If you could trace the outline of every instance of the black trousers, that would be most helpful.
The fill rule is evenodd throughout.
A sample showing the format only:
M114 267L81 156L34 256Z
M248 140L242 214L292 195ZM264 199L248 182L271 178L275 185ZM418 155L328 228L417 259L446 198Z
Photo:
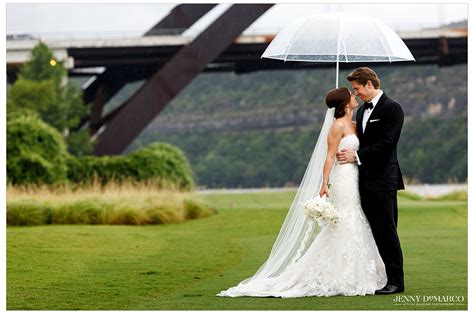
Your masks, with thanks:
M397 231L398 210L397 199L397 191L379 191L375 192L366 190L360 185L361 204L364 212L369 222L377 247L385 265L388 280L387 284L395 285L400 288L404 289L403 257Z

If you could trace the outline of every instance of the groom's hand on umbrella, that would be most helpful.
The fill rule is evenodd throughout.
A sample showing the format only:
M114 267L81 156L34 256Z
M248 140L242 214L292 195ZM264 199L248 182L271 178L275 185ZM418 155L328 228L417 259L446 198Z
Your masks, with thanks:
M356 161L355 157L355 153L354 149L349 148L345 148L336 153L336 157L340 164L348 163L352 163Z

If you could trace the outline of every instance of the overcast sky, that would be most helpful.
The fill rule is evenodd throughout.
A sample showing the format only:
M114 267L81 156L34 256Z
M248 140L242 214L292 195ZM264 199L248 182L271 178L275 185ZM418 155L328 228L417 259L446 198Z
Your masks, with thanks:
M82 37L133 36L143 34L155 24L173 8L176 4L146 4L105 3L101 4L86 3L82 4L72 3L61 4L57 3L43 4L33 3L8 3L6 9L7 20L6 29L7 34L18 33L28 33L38 36L51 37ZM262 17L249 27L246 33L267 33L276 32L296 18L312 14L327 12L340 11L364 14L380 18L387 24L397 31L413 30L425 27L431 27L467 19L468 4L390 4L386 3L378 4L350 4L278 4L265 13ZM221 4L215 8L184 34L195 35L227 8L230 4Z

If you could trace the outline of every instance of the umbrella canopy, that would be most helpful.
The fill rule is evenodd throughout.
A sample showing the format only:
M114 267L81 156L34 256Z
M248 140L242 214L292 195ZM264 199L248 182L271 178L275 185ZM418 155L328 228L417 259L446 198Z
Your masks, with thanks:
M288 61L323 62L336 62L338 71L338 62L381 62L414 61L414 57L401 39L392 29L378 19L358 14L338 13L324 13L301 18L294 21L279 32L264 52L261 57Z

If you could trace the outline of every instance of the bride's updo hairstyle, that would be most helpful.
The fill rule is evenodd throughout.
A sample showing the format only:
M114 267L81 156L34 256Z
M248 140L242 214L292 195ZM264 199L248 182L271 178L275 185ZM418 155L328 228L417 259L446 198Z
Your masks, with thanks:
M334 118L338 118L345 116L345 107L351 100L351 94L348 88L344 87L333 89L328 92L326 96L326 103L329 108L335 108Z

